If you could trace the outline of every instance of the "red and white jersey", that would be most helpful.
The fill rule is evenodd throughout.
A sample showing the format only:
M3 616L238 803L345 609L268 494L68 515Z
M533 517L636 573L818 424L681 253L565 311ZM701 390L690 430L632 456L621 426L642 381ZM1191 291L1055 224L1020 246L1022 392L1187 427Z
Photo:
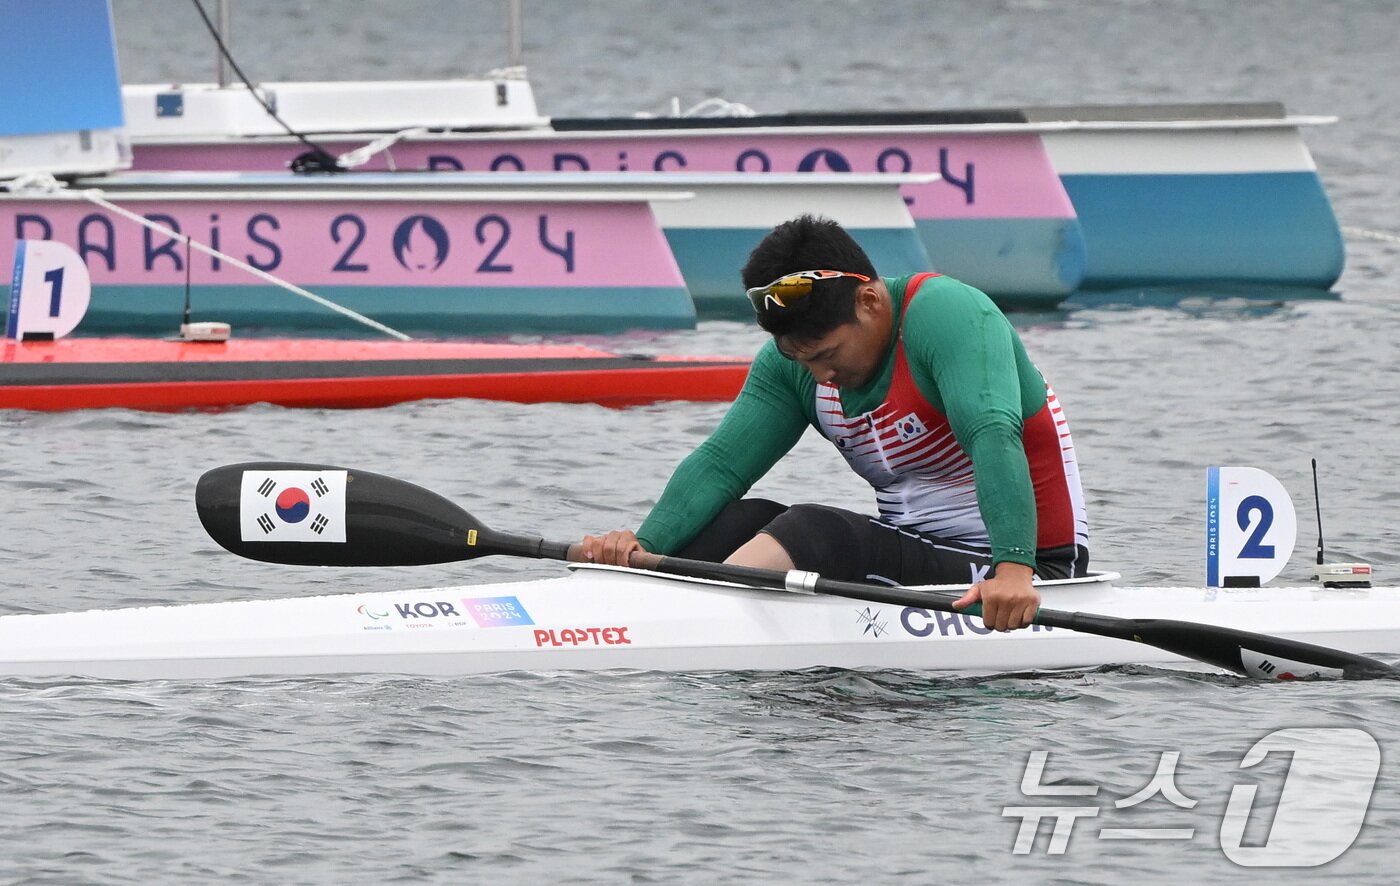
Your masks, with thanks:
M885 401L869 413L845 416L837 387L818 383L815 396L819 430L836 445L851 467L874 488L881 518L895 525L970 544L989 545L990 540L978 506L971 458L958 443L946 417L923 398L911 374L901 340L897 345L893 375ZM1055 395L1047 384L1045 406L1023 422L1022 438L1036 499L1038 549L1088 544L1087 521L1076 458L1066 419Z

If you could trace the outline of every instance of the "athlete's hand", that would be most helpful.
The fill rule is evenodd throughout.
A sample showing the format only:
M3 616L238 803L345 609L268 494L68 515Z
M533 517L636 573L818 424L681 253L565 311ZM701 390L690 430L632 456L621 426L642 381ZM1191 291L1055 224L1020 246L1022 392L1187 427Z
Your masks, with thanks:
M645 550L632 530L616 530L601 536L585 536L580 545L582 561L610 565L628 566L632 552Z
M1024 627L1032 623L1041 601L1040 594L1032 583L1033 571L1030 567L1017 563L1001 562L994 566L994 576L978 583L952 605L959 610L979 601L982 605L983 621L987 627L1003 632Z

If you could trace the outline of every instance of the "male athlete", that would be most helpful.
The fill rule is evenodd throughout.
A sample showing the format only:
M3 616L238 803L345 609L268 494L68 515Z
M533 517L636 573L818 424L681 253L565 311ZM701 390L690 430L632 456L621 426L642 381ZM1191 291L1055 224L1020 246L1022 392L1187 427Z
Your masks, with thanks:
M595 562L625 565L634 550L781 570L800 569L836 579L896 584L970 583L957 608L981 602L986 626L1003 631L1028 626L1041 602L1031 577L1050 579L1084 575L1088 567L1087 524L1074 450L1063 411L1006 317L982 292L943 275L880 278L862 248L834 221L805 215L774 228L753 251L741 274L760 326L773 336L757 354L743 389L712 435L681 463L640 529L584 537L584 555ZM836 445L852 469L872 485L879 513L873 517L819 504L786 505L742 497L797 441L809 425Z

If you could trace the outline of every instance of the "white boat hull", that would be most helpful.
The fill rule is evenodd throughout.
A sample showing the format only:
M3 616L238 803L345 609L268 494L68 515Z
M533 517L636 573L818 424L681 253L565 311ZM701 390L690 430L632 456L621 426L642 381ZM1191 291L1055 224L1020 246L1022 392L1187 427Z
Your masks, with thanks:
M456 675L497 672L626 669L680 671L801 669L821 666L981 673L1184 661L1154 647L1059 629L1033 628L1005 634L991 633L974 617L831 597L776 592L606 567L576 567L568 576L550 580L362 594L0 617L0 676L78 675L114 679L212 679L254 676L353 673ZM1233 590L1193 588L1118 588L1101 580L1049 584L1043 590L1045 607L1131 618L1166 618L1233 627L1361 653L1400 653L1400 587L1347 591L1300 588Z

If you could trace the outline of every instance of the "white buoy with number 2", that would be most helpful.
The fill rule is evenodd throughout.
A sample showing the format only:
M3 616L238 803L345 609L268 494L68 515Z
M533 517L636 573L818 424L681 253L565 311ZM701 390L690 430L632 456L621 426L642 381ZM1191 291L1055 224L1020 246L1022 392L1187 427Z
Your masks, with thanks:
M1267 472L1256 468L1237 466L1208 467L1207 512L1207 565L1206 586L1211 587L1255 587L1270 581L1282 571L1294 551L1296 540L1296 516L1291 497L1279 481Z

